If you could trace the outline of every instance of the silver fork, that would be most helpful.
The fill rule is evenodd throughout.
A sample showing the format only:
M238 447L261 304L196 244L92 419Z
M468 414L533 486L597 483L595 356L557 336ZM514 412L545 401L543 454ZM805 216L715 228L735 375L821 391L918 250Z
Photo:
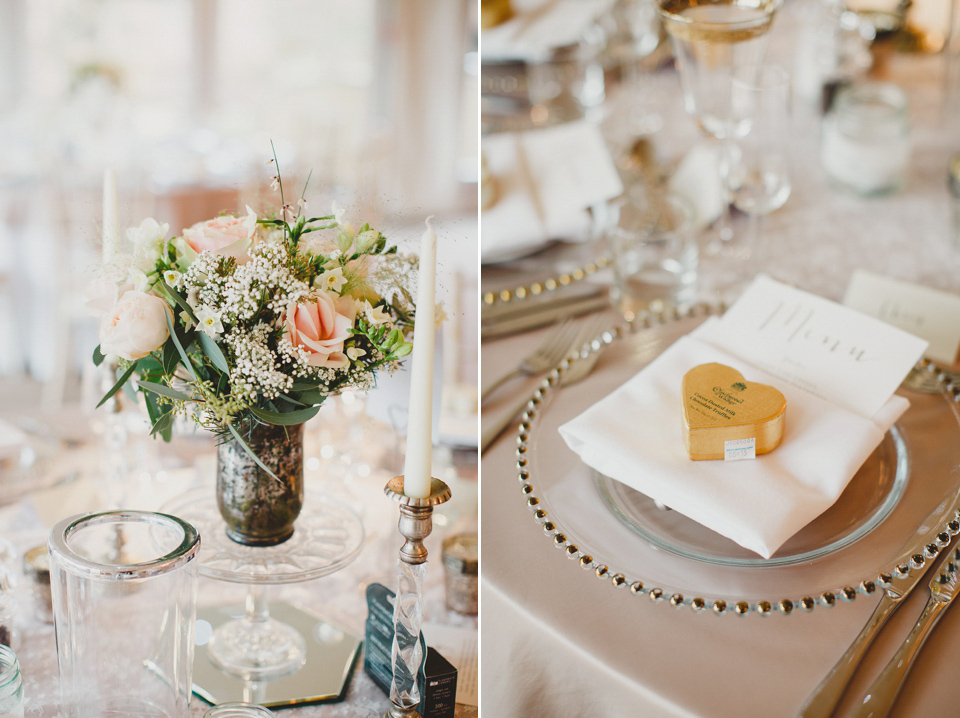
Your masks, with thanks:
M523 396L515 404L501 414L500 418L482 433L480 447L481 455L509 427L513 418L521 412L529 401L529 397ZM556 364L560 363L569 353L581 349L586 342L591 341L599 335L604 325L609 323L609 318L600 315L584 322L567 352ZM562 375L560 381L560 386L568 386L586 377L592 370L601 352L600 350L593 350L588 357L580 359L572 364L569 370Z
M910 634L900 648L868 690L866 696L854 714L854 718L882 718L888 715L915 660L926 639L937 623L942 614L954 598L960 585L958 570L960 559L960 547L956 547L948 552L929 584L931 594L925 607Z
M578 334L578 328L572 317L568 317L559 322L547 335L539 346L521 361L519 365L483 389L481 395L481 402L496 389L512 378L521 374L534 375L548 371L558 364L570 350Z

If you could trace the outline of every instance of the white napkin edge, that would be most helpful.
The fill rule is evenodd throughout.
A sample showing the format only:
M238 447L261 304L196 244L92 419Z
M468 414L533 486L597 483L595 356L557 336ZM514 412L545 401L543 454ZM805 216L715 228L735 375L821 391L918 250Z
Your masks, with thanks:
M673 492L669 481L658 485L655 498L671 508L765 558L769 558L792 536L822 513L837 500L855 473L855 469L837 489L836 493L816 492L815 487L801 483L803 490L820 494L829 503L814 512L807 506L797 506L790 522L783 522L783 526L799 526L772 535L765 541L756 534L731 524L715 513L715 507L698 503L689 491L678 495ZM639 376L640 372L602 399L558 429L569 448L579 455L585 464L607 476L646 494L626 477L637 475L636 467L611 459L610 447L586 442L571 431L570 424L599 405ZM903 397L895 395L890 397L874 417L867 419L842 407L831 405L837 410L864 424L865 434L853 464L861 466L880 442L886 432L909 407L909 401ZM750 364L697 338L695 332L682 338L677 342L695 342L709 348L721 363ZM771 384L777 383L776 379L763 370L751 368L751 380ZM826 401L797 387L790 386L787 391L802 392L816 402ZM653 361L658 361L669 352L669 348ZM754 461L764 460L762 455Z

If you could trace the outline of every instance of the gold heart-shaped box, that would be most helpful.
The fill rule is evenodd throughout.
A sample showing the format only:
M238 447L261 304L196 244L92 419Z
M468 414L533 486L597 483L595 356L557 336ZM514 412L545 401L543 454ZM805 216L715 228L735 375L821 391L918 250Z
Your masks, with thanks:
M699 364L684 375L682 383L684 442L690 458L696 460L725 459L725 441L755 438L755 453L759 455L771 451L779 445L784 431L786 400L782 393L769 385L746 381L739 371L719 363Z

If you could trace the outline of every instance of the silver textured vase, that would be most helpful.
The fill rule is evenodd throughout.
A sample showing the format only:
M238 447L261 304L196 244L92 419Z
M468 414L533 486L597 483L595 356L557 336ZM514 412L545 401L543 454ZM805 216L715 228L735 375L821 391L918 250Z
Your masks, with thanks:
M303 476L303 425L283 426L260 424L244 437L253 453L275 474L276 479L262 469L235 438L218 446L217 477L217 498L220 512L227 525L226 532L231 539L242 544L254 546L269 546L283 543L293 535L294 523L302 508L304 495Z

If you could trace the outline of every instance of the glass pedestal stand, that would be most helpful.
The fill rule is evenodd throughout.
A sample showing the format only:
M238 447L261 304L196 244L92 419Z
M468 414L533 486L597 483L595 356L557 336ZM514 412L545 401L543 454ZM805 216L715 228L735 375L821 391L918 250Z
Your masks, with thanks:
M223 606L198 610L197 646L194 670L195 692L209 702L218 703L230 700L253 699L267 707L335 699L341 697L359 651L360 639L286 603L269 604L268 586L300 582L327 576L350 564L359 554L365 537L361 518L343 503L326 495L308 492L292 539L273 547L255 547L240 545L227 537L212 489L196 489L172 500L162 510L192 523L201 534L200 575L249 586L244 606Z

